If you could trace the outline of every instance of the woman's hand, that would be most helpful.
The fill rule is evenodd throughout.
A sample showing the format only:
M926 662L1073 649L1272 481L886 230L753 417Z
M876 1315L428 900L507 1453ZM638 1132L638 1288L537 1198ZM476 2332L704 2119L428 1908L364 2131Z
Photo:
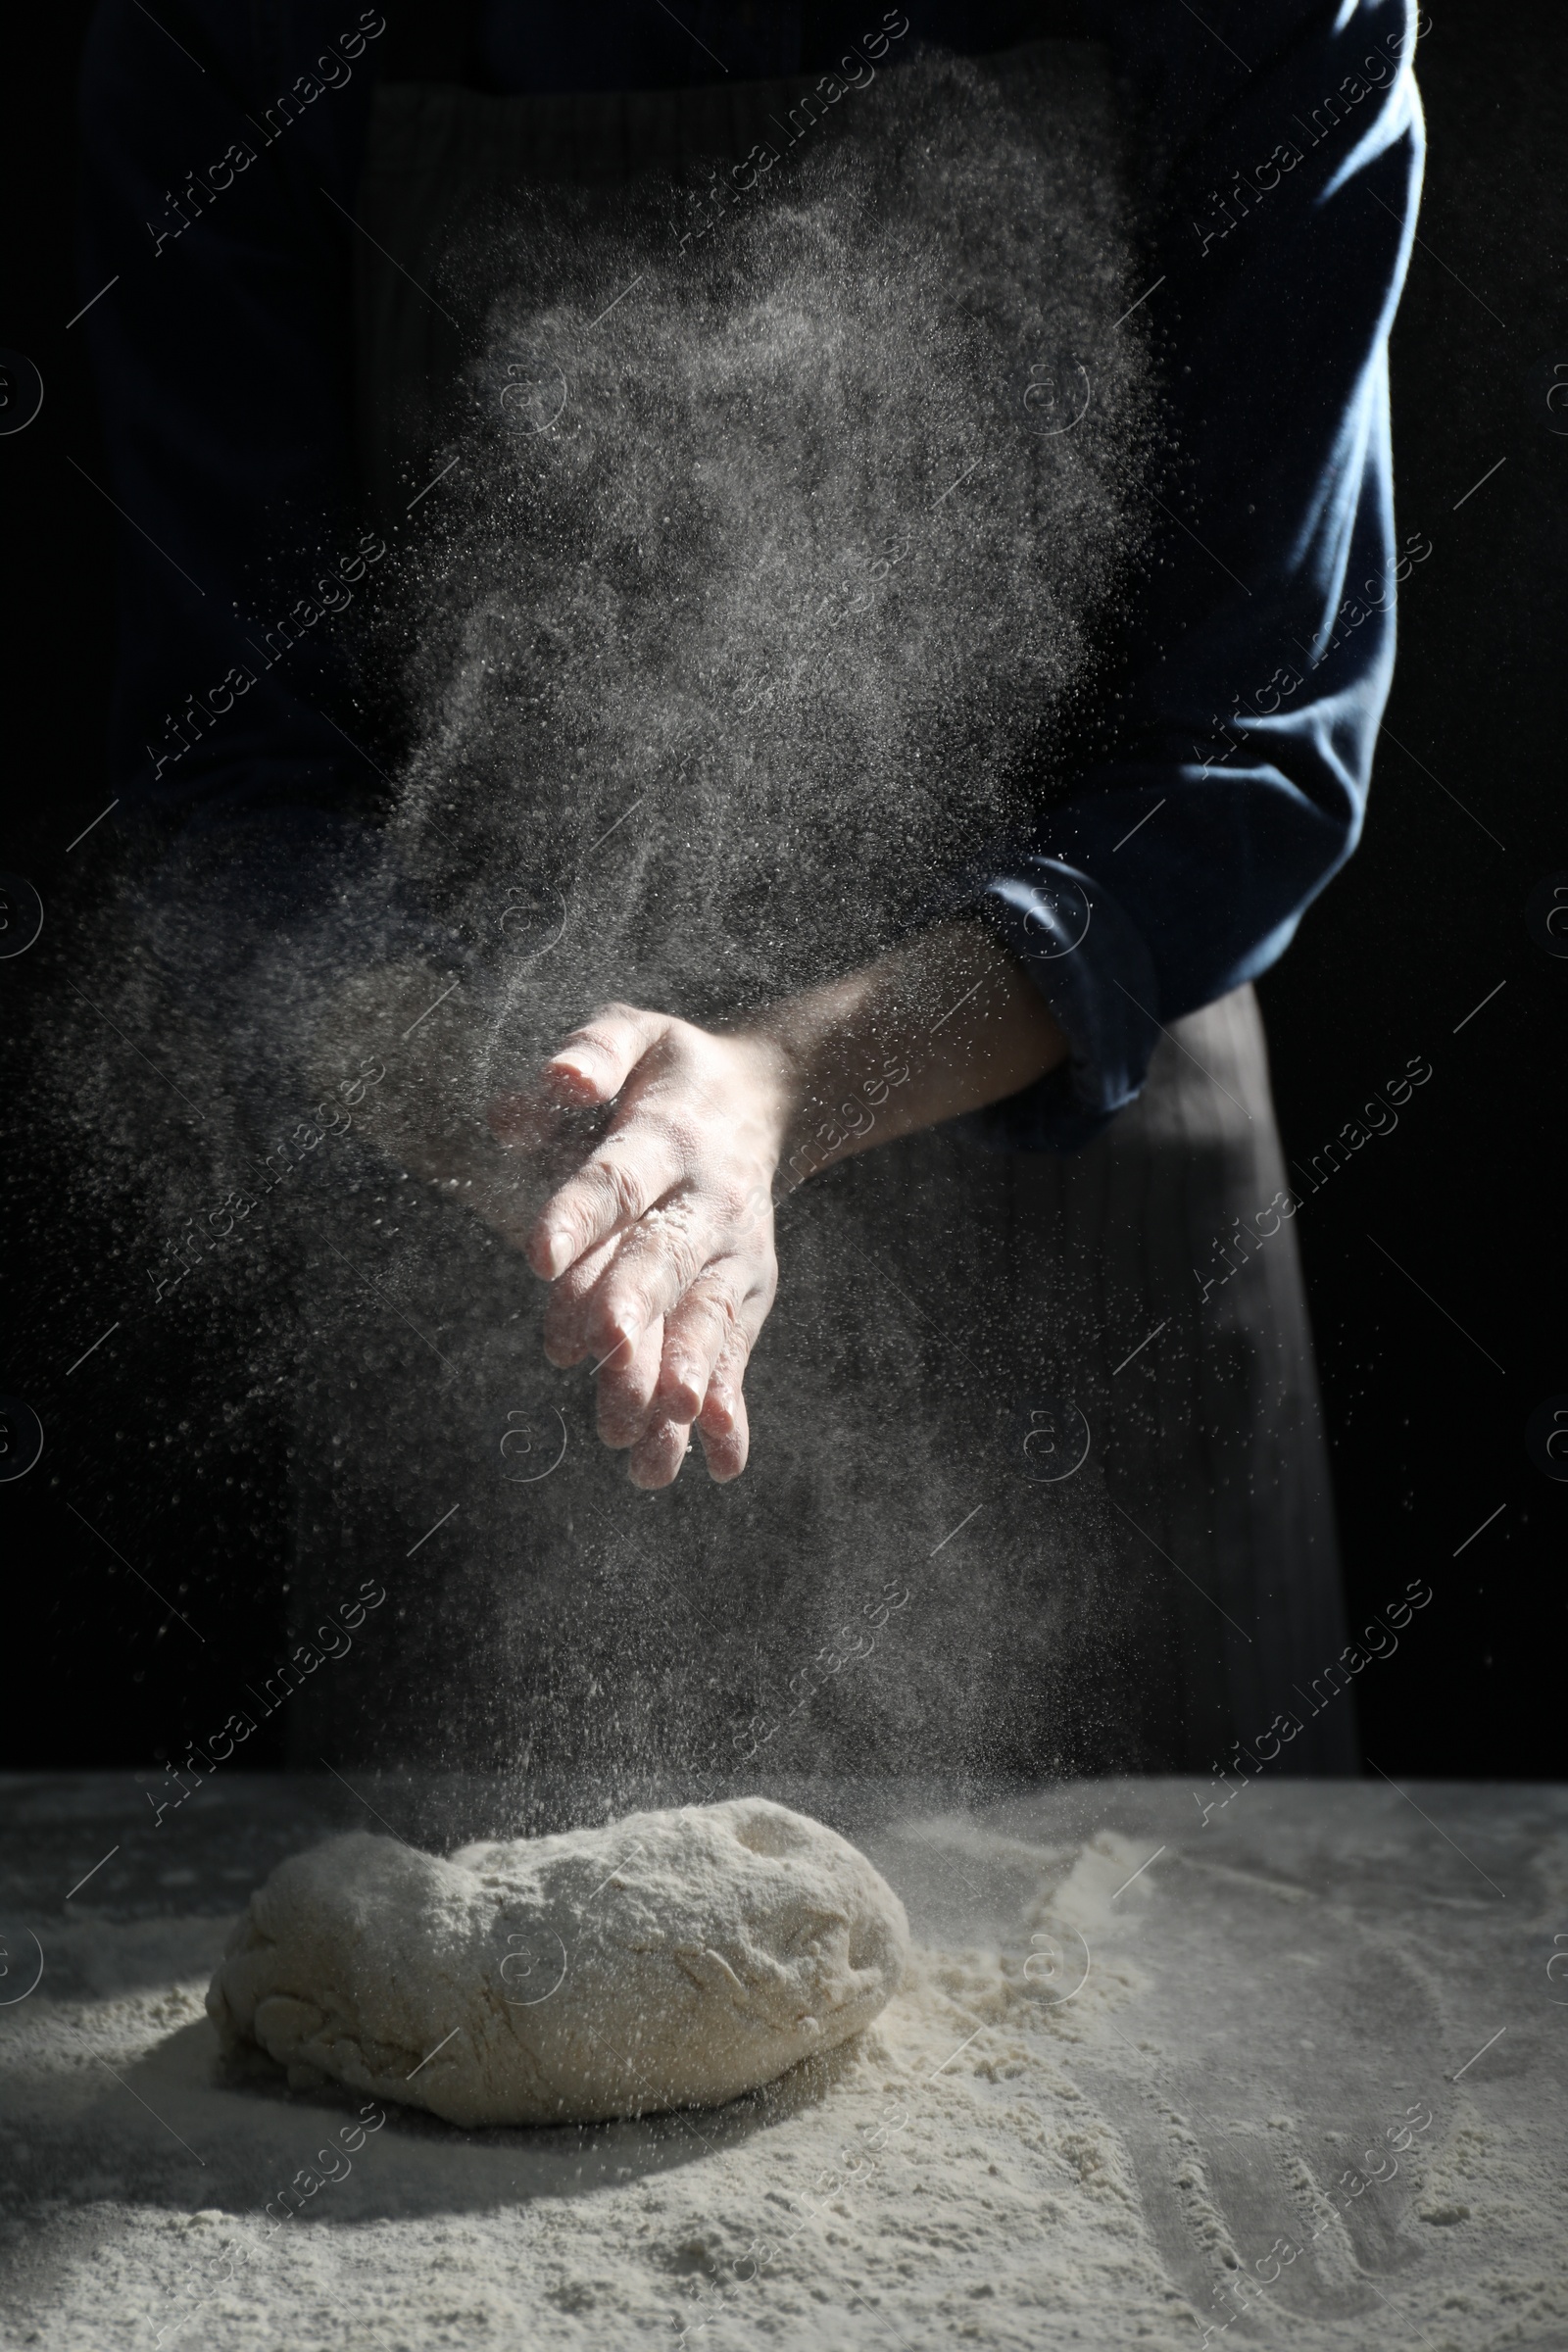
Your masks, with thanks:
M556 1287L545 1319L546 1351L560 1367L591 1359L599 1384L599 1432L610 1446L629 1449L632 1482L657 1489L675 1479L695 1426L714 1480L738 1477L748 1457L748 1426L742 1387L746 1363L776 1294L772 1189L782 1161L789 1186L851 1154L1016 1092L1063 1059L1067 1041L1025 972L978 923L942 925L872 964L753 1015L745 1028L717 1034L659 1012L612 1004L572 1033L544 1066L535 1090L494 1102L488 1117L499 1140L513 1148L561 1146L572 1113L612 1107L606 1131L579 1167L549 1198L523 1243L532 1269Z
M536 1090L493 1104L490 1123L504 1145L537 1145L565 1112L615 1103L609 1126L577 1171L546 1201L523 1246L534 1272L555 1286L545 1319L545 1351L559 1367L591 1360L598 1375L598 1428L607 1445L629 1449L633 1484L660 1489L675 1479L695 1426L714 1481L735 1479L746 1464L749 1436L742 1385L748 1358L776 1293L772 1186L799 1094L793 1063L782 1046L764 1034L719 1035L655 1011L612 1004L572 1033L544 1065Z

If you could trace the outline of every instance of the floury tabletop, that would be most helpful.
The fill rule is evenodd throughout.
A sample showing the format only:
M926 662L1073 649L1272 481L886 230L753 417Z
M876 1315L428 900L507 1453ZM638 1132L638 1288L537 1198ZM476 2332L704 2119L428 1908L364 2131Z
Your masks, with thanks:
M1390 2328L1478 2352L1493 2341L1498 2292L1542 2332L1557 2290L1551 2191L1568 2152L1549 2064L1564 1986L1552 1934L1530 1928L1532 1890L1568 1834L1568 1798L1542 1788L1267 1782L1201 1827L1184 1782L1088 1781L972 1808L950 1790L776 1789L853 1838L906 1909L912 1945L904 1984L860 2035L747 2098L579 2129L459 2129L414 2109L423 2082L452 2058L455 2014L403 2061L403 2096L224 2074L204 1994L242 1908L278 1863L368 1818L340 1785L234 1773L132 1853L142 1793L129 1776L15 1778L0 1787L6 1831L0 1919L20 1982L42 1945L42 1983L4 2015L5 2193L29 2230L7 2253L15 2323L52 2352L135 2325L198 2346L421 2341L461 2296L466 2328L549 2329L565 2346L760 2327L791 2352L952 2333L1002 2347L1027 2327L1117 2347L1216 2338L1249 2314L1315 2352ZM509 1789L451 1786L366 1786L399 1834L442 1847L437 1815L506 1836ZM614 1841L578 1890L612 1933L647 1875ZM571 1979L538 2006L502 1935L478 1954L528 2044ZM122 1854L61 1913L78 1860L120 1841ZM563 1800L578 1821L596 1817L592 1789ZM421 1863L372 1823L373 1844Z

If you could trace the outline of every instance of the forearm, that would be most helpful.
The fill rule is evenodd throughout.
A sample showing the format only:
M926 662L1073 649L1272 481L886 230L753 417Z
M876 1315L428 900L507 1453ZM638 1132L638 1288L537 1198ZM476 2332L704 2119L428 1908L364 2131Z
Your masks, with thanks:
M996 1102L1032 1084L1067 1057L1067 1039L1021 965L979 922L955 922L935 928L867 966L783 1002L745 1023L737 1033L756 1042L773 1063L780 1100L781 1166L787 1182L799 1182L841 1158Z

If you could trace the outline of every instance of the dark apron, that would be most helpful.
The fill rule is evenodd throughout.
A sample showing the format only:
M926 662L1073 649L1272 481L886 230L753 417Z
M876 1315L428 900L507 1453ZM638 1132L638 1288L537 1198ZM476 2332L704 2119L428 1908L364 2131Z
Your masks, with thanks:
M869 1152L803 1190L782 1218L780 1296L751 1372L754 1464L735 1490L713 1491L694 1458L669 1496L634 1497L595 1443L584 1385L558 1406L537 1401L537 1287L494 1237L410 1181L389 1188L409 1274L391 1314L322 1254L317 1268L318 1330L301 1415L298 1621L368 1575L391 1595L353 1656L318 1673L290 1704L296 1757L472 1766L515 1775L521 1818L545 1773L587 1774L613 1803L783 1777L931 1772L950 1781L1124 1769L1202 1775L1288 1713L1300 1726L1272 1768L1301 1773L1354 1769L1348 1701L1316 1711L1307 1691L1344 1643L1330 1483L1295 1232L1288 1221L1227 1281L1216 1246L1287 1189L1256 999L1247 988L1173 1025L1139 1101L1078 1156L994 1152L946 1128ZM643 93L496 97L447 83L390 82L376 96L354 247L363 471L384 512L400 513L461 413L460 373L491 291L474 278L460 316L443 266L475 215L520 182L612 192L646 169L744 156L811 79ZM1066 82L1109 90L1102 54L1086 42L1030 44ZM813 1427L799 1401L831 1359L838 1383L829 1425ZM845 1263L860 1268L856 1309L846 1308Z

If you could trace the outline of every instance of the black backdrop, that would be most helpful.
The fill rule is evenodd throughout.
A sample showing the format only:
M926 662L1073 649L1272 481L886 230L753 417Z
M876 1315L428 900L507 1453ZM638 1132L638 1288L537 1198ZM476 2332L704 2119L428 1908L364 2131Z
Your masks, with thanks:
M1435 1071L1396 1132L1368 1144L1304 1202L1298 1217L1330 1424L1352 1620L1426 1576L1435 1601L1357 1688L1367 1758L1394 1777L1560 1775L1568 1491L1531 1457L1526 1425L1568 1387L1559 1216L1561 1060L1568 966L1532 936L1526 908L1541 884L1568 867L1556 687L1568 634L1568 398L1547 402L1568 351L1559 239L1568 202L1561 120L1568 89L1568 31L1556 6L1440 0L1418 59L1431 143L1421 237L1393 346L1399 529L1425 531L1434 550L1403 590L1400 657L1363 846L1263 987L1286 1151L1302 1167L1413 1054ZM254 1412L234 1427L224 1353L176 1315L113 1336L77 1365L136 1278L137 1241L90 1206L89 1169L40 1143L27 1115L32 1011L67 977L92 991L76 895L93 890L94 836L68 847L103 807L115 514L68 459L106 480L73 268L75 67L88 8L62 3L13 20L0 140L10 250L0 343L34 360L47 387L38 420L0 442L9 536L3 570L6 797L0 866L35 884L50 927L35 951L0 962L8 1102L0 1391L28 1399L48 1431L37 1468L1 1486L7 1681L0 1762L9 1766L141 1764L178 1752L255 1657L281 1648L280 1560L288 1548L283 1443Z

